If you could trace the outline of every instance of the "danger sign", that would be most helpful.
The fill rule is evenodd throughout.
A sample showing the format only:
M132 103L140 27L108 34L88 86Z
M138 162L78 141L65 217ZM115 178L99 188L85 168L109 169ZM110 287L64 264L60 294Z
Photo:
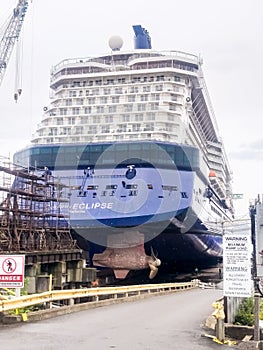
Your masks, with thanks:
M25 256L23 255L0 255L0 287L5 288L3 287L10 288L22 288L24 285L24 278L25 260Z

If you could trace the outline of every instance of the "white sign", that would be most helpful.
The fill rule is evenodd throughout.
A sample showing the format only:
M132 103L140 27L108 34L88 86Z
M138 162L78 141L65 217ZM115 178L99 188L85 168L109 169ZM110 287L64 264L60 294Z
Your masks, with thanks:
M255 240L256 270L256 276L262 278L263 276L263 205L259 202L256 207L256 211L255 232Z
M25 260L25 256L23 255L0 255L0 287L3 288L23 288L24 284L24 278Z
M247 233L238 234L236 233L226 233L223 237L223 263L224 285L224 296L237 297L250 297L252 293L251 261L252 255L252 248L250 235Z

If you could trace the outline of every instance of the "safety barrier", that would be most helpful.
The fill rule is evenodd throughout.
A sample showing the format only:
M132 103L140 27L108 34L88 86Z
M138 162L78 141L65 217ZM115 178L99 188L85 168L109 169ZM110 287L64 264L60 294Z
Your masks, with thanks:
M0 300L0 312L4 312L36 305L43 305L60 301L69 301L69 305L73 305L75 301L74 299L89 298L93 301L96 301L114 298L115 299L122 297L128 297L142 294L151 293L169 292L190 289L198 287L198 280L194 280L190 282L176 283L156 284L134 285L130 286L112 287L90 288L84 289L62 290L56 290L15 298L8 300Z
M198 285L200 287L198 288L205 289L215 289L217 288L217 284L216 283L206 282L199 281Z

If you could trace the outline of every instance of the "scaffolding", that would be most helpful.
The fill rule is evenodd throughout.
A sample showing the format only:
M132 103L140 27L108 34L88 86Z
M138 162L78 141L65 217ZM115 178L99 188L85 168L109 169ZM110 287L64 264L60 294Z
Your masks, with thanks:
M48 169L44 169L40 175L26 169L15 169L13 165L9 162L7 158L0 157L0 253L15 252L44 252L68 250L77 248L76 243L72 238L70 231L69 204L69 200L64 193L65 186L58 179L54 178Z

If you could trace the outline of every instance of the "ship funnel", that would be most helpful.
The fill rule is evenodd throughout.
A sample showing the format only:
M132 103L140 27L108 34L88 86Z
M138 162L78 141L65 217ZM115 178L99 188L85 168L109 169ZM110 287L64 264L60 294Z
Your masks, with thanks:
M151 39L149 34L147 30L140 25L134 25L133 28L135 35L134 41L135 43L135 49L150 49L152 48L151 43Z

